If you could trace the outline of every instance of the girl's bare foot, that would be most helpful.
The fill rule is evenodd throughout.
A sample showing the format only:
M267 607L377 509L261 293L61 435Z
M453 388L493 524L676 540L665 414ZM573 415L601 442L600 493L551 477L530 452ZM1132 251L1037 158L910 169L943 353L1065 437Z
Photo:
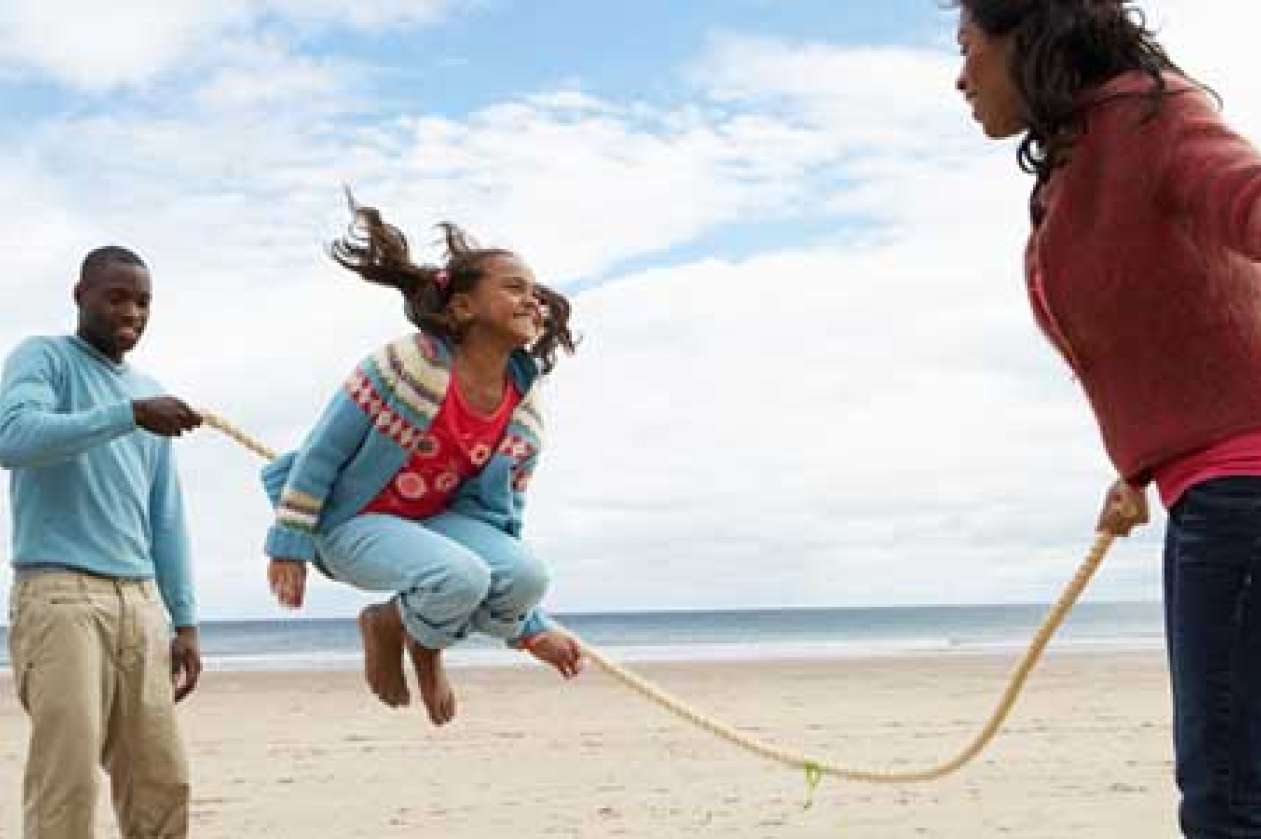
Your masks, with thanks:
M412 640L407 638L406 645L415 668L422 699L432 723L438 727L454 719L456 709L455 696L442 663L442 651L424 647Z
M411 699L403 673L402 660L405 632L395 604L391 601L366 607L359 614L358 621L363 645L365 678L375 695L387 706L396 707L408 705Z

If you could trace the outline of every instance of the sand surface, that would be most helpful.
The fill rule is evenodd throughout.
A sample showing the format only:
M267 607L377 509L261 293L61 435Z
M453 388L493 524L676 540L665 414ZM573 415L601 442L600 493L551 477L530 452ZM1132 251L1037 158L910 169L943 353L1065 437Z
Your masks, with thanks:
M999 740L973 764L947 780L916 786L864 786L825 781L807 811L803 776L756 758L676 720L593 669L569 685L540 667L456 669L460 714L451 726L434 730L417 708L394 712L375 703L356 673L209 673L181 712L194 770L193 836L203 839L433 836L454 839L513 837L1002 837L1175 837L1166 675L1159 653L1064 653L1044 661ZM954 753L987 717L1013 661L1010 656L942 655L855 660L641 665L639 671L748 733L850 764L881 769L924 764ZM27 727L7 675L0 675L0 836L20 836L20 779ZM103 791L99 836L117 836Z

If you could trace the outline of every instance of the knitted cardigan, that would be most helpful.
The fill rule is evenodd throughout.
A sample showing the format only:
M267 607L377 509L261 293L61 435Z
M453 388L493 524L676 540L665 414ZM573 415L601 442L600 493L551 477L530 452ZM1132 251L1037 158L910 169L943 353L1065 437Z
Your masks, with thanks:
M1041 197L1046 214L1031 236L1026 256L1028 276L1041 275L1046 311L1034 306L1041 325L1075 371L1094 409L1108 453L1121 474L1135 484L1146 482L1155 466L1261 424L1261 268L1255 260L1261 260L1261 156L1252 145L1225 125L1211 100L1175 74L1166 76L1169 94L1153 117L1147 95L1153 81L1143 73L1126 73L1097 89L1086 112L1084 131L1072 150L1069 162L1053 174Z
M452 353L443 341L421 332L394 341L363 361L334 396L300 447L265 466L261 477L276 510L276 518L266 537L265 551L270 557L317 562L316 536L327 533L352 518L387 486L416 450L443 402L451 377ZM535 361L522 350L511 355L508 370L523 398L513 413L497 451L478 474L462 482L448 509L486 522L516 537L521 533L525 491L542 447L543 431L538 395L539 371Z

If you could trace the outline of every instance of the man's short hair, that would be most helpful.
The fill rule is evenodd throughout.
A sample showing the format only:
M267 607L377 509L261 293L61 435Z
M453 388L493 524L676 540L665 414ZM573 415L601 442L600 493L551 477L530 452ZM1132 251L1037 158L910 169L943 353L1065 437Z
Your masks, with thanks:
M103 269L108 265L114 263L136 266L147 270L148 266L134 251L124 247L111 245L97 248L88 253L82 263L80 274L80 281L86 281L94 274Z

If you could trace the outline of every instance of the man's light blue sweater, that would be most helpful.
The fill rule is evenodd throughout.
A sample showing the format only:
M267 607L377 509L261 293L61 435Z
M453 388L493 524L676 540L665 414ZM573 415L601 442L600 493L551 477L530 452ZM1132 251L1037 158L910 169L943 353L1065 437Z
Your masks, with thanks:
M138 429L131 402L163 393L158 383L126 364L117 364L77 336L30 338L18 346L7 359L0 382L0 465L11 470L11 503L13 523L13 566L66 566L109 578L155 579L175 627L196 625L195 602L182 498L170 440Z

